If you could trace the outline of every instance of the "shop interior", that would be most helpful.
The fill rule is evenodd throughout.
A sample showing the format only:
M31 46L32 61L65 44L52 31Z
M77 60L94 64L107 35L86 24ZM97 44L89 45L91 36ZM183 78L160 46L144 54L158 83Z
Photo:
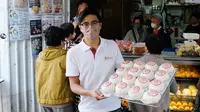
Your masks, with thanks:
M145 22L146 18L145 17L154 13L160 13L163 18L162 22L164 27L168 27L172 29L173 33L170 35L173 48L174 46L175 48L177 44L186 40L182 36L185 29L190 23L190 16L193 12L198 11L200 12L200 4L190 2L189 4L187 0L95 0L91 0L92 8L97 9L101 14L103 18L103 28L101 32L101 36L108 39L114 39L123 40L124 36L125 36L127 31L131 28L132 23L131 19L138 15L142 15ZM178 92L175 94L170 94L170 110L174 112L184 111L186 112L190 112L194 106L195 98L197 91L196 85L200 76L199 66L200 62L199 56L191 56L193 55L186 56L182 56L184 55L179 56L177 53L173 54L167 53L167 56L161 56L165 59L172 62L174 66L178 68L175 78L178 84ZM141 55L133 55L128 53L122 52L123 56L125 60L133 60L137 58L141 57ZM76 15L76 0L71 0L71 18ZM128 104L126 101L122 101L122 104L125 110L129 110L127 109Z
M130 28L132 24L131 18L132 20L135 16L142 15L145 23L146 17L145 19L146 15L155 13L159 13L163 16L163 20L162 21L164 26L168 26L174 30L174 33L170 36L173 37L180 37L182 33L186 27L189 23L189 18L192 13L192 12L200 10L200 5L195 3L185 3L184 0L94 0L96 1L90 0L90 8L97 10L100 12L103 18L103 28L101 33L102 37L104 37L110 39L123 39L126 33ZM70 14L71 18L75 16L77 12L76 6L76 2L75 0L71 0L71 10ZM176 29L176 34L175 32Z

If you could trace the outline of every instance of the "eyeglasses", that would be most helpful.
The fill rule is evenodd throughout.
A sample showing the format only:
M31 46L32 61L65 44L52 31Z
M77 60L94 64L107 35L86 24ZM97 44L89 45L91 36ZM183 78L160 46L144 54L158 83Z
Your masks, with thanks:
M91 24L91 27L96 27L99 23L99 21L92 21L91 23L87 22L85 22L81 24L80 24L83 28L88 29Z

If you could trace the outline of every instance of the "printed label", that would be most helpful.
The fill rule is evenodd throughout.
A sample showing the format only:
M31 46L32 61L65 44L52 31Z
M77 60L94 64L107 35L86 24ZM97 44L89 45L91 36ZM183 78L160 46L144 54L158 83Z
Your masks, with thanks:
M165 71L161 70L160 69L157 73L158 76L163 76L167 73Z
M123 82L119 84L118 83L118 87L122 89L126 88L127 86L127 84Z
M129 61L124 61L123 64L127 64L131 62Z
M167 63L166 63L161 66L166 69L167 69L171 67L171 64Z
M126 68L123 67L121 67L116 70L118 71L122 71Z
M110 77L113 79L119 78L118 77L119 75L118 74L114 74Z
M147 69L145 69L141 72L144 74L149 74L151 71Z
M144 65L144 62L140 61L139 61L134 62L138 65Z
M138 71L138 68L134 67L133 69L132 67L130 71L133 73Z
M147 65L154 66L157 64L153 62L148 62Z
M159 80L154 80L150 82L152 83L151 84L155 86L159 86L161 83L161 81Z
M159 93L155 90L152 89L148 90L148 95L151 96L157 96L158 94Z
M110 86L112 83L108 81L106 82L105 82L103 86L106 87Z
M139 77L138 79L140 83L147 83L148 79L144 77Z
M123 77L126 77L124 78L128 80L133 79L133 76L129 74L127 74Z
M131 92L136 93L140 91L140 87L138 86L136 86L132 88L131 91Z

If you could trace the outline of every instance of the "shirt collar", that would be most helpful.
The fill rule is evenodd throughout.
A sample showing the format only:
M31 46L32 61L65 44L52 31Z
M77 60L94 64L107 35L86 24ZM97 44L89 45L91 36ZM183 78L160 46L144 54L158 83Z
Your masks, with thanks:
M80 45L81 43L81 48L84 52L88 50L90 50L91 47L86 44L83 40L83 38L81 42ZM98 48L100 48L104 46L105 46L105 42L103 38L101 36L100 39L100 44Z
M157 30L159 30L163 27L161 25Z

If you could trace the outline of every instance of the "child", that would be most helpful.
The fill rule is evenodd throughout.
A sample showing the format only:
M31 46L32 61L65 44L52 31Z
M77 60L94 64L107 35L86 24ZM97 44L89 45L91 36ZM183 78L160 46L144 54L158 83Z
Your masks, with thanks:
M71 40L75 37L73 37L74 31L74 27L72 23L65 23L61 25L60 28L63 29L65 35L67 39L67 40Z
M72 45L72 40L74 37L73 38L74 31L74 27L72 23L65 23L61 25L60 28L63 29L65 37L66 37L65 42L66 42L65 45L65 49L67 49L71 47Z
M45 112L73 112L72 106L71 101L72 103L72 91L71 93L69 82L65 75L66 71L66 50L63 49L64 45L65 37L65 35L62 29L54 26L50 26L46 31L45 34L45 38L46 44L48 47L46 48L40 53L38 58L36 62L36 91L37 99L41 106L44 111Z

